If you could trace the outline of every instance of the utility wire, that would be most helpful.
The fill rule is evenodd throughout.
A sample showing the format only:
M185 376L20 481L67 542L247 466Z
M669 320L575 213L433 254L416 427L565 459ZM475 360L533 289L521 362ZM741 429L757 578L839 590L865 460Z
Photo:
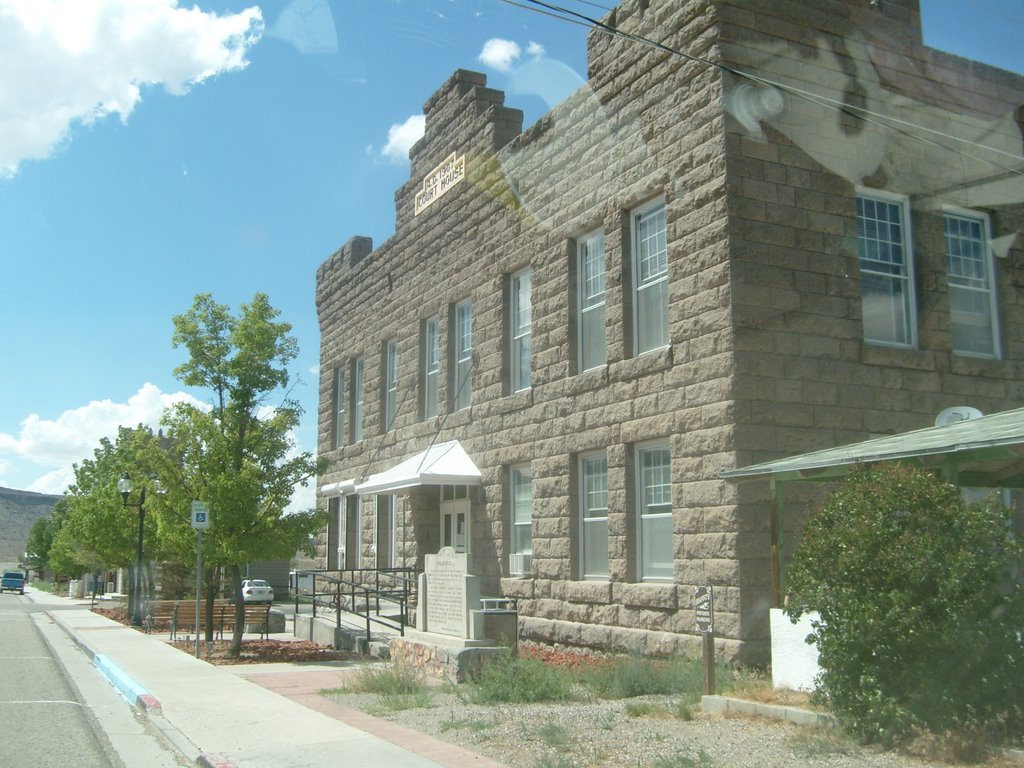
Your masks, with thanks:
M937 139L916 133L917 131L1005 157L1011 160L1024 162L1024 157L944 132L860 107L855 106L714 61L688 53L643 36L623 31L592 17L568 8L539 0L499 0L506 4L600 31L611 36L623 38L660 51L727 72L736 77L764 86L773 87L797 97L864 121L890 131L894 131L911 139L952 151L959 151L963 156L992 165L1010 174L1024 176L1024 170L1003 164L994 159L978 156L962 149L954 150Z

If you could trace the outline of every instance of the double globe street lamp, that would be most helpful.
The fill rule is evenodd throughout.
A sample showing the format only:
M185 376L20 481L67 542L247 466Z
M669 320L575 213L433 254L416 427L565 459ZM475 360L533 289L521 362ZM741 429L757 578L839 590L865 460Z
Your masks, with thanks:
M143 602L142 593L143 581L142 577L143 567L143 546L145 522L146 485L144 483L140 489L139 504L139 519L134 586L134 599L132 609L131 622L133 626L142 626ZM122 496L124 507L130 506L128 500L134 485L128 473L124 473L118 482L117 487ZM167 491L157 477L149 477L149 483L155 493L162 495Z

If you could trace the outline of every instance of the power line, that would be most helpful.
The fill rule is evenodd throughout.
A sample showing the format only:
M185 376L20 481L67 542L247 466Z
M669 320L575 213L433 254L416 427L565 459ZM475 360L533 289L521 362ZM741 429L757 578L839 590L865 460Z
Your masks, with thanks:
M539 0L499 0L505 3L532 12L540 13L564 21L597 30L614 37L619 37L660 51L727 72L735 77L761 85L771 87L818 105L829 108L889 131L893 131L908 138L951 151L957 151L964 156L993 166L1010 174L1024 176L1024 170L1003 164L994 159L975 155L962 149L956 150L941 143L938 139L946 139L955 143L1003 156L1011 160L1024 162L1024 157L961 137L833 99L695 55L680 50L643 36L623 31L587 15L563 6ZM584 4L603 7L585 0L577 0ZM913 132L921 131L925 136Z

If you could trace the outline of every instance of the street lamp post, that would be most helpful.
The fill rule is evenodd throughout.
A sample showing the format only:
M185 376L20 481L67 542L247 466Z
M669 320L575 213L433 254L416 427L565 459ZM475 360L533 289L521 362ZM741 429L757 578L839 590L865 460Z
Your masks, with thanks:
M132 609L131 622L133 626L142 626L143 599L142 594L143 545L145 524L145 516L146 488L145 483L141 488L138 506L139 510L139 519L134 586L134 602ZM122 496L125 508L129 507L128 498L134 486L128 474L124 473L118 482L118 489ZM150 481L155 492L162 494L164 490L159 480L153 476Z

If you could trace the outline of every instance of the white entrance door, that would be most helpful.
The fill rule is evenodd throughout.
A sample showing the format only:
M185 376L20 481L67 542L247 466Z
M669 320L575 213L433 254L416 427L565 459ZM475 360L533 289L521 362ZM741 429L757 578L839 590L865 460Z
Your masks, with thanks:
M466 486L442 486L441 513L441 547L451 547L458 552L468 552L470 539L469 535L470 505Z

